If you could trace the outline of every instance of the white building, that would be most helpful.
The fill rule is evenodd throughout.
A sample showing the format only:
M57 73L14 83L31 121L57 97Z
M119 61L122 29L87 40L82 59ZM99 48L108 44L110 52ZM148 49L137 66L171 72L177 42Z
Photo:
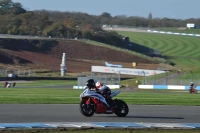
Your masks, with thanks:
M187 23L186 27L190 29L191 28L195 28L195 24L193 23Z

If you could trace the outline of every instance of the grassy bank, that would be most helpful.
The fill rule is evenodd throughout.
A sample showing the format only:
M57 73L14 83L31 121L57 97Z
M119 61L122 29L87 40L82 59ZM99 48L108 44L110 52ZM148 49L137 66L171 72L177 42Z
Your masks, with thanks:
M199 69L200 63L199 58L200 54L199 51L200 45L199 47L200 39L199 37L182 36L176 35L157 34L147 33L132 32L120 31L116 31L121 35L129 37L130 41L135 42L133 43L139 44L143 46L151 48L155 50L159 51L164 55L167 62L174 62L176 67L177 67L182 70L186 70Z

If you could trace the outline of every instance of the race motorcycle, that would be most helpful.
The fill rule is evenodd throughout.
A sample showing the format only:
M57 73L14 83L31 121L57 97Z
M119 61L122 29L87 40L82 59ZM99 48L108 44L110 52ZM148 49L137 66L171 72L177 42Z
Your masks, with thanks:
M110 97L110 103L112 103L113 107L112 105L110 109L107 108L106 104L106 99L100 94L93 90L88 89L90 88L85 88L81 94L80 95L80 107L79 109L82 114L87 117L90 117L94 115L94 113L99 114L111 114L115 113L118 117L124 117L128 114L129 110L128 106L123 100L115 99L113 100L112 98L119 94L120 92L121 91L117 90L111 93Z
M196 88L191 86L189 89L189 92L192 94L197 94L197 89Z

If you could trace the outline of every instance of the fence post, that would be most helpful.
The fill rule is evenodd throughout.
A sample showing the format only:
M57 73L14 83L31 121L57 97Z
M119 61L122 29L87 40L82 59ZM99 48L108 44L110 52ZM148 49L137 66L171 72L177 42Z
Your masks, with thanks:
M7 70L5 70L4 76L7 77Z
M155 77L154 78L154 83L156 86L156 72L154 71L155 76L154 74Z
M168 85L168 73L169 72L165 71L166 75L166 85Z
M178 70L178 85L180 85L180 70Z
M193 72L191 71L190 70L191 74L191 82L193 82Z
M143 70L144 77L143 78L144 86L146 84L145 73Z
M121 74L119 70L119 85L121 85Z

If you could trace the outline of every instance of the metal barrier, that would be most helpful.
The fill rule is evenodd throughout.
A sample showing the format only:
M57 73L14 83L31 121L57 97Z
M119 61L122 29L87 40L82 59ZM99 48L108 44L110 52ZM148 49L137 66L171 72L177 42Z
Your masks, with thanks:
M191 71L187 72L181 72L179 71L175 73L169 72L164 73L166 74L156 74L153 76L143 76L142 85L182 85L186 86L190 84L192 82L194 82L195 85L200 85L200 74L195 74L192 72Z

